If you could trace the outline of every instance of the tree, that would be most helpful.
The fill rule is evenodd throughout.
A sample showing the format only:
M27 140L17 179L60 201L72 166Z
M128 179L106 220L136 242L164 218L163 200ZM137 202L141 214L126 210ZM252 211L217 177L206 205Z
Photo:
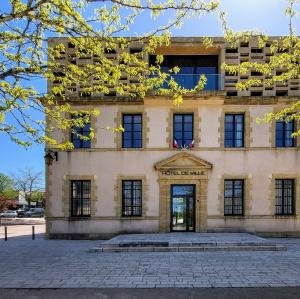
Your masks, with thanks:
M148 91L155 90L163 94L172 95L176 104L182 103L182 95L190 92L177 85L173 79L169 79L172 73L176 73L179 69L175 68L167 73L161 71L159 65L163 58L158 56L156 65L149 68L142 56L154 52L157 46L169 44L170 40L169 30L173 27L179 27L185 18L213 11L218 7L217 1L191 0L161 0L155 3L150 0L141 2L137 0L106 0L102 1L66 0L10 0L9 4L0 6L0 131L8 135L12 141L24 146L29 146L34 142L41 143L45 142L52 146L65 149L74 147L70 142L59 143L51 134L56 130L67 130L76 127L83 127L89 120L92 115L98 115L99 111L72 110L68 102L69 96L66 90L70 89L71 83L79 83L84 86L83 94L90 94L96 92L109 93L109 87L113 86L120 95L127 97L144 97ZM45 43L50 34L58 36L68 36L70 44L76 49L76 56L81 57L87 54L97 56L100 60L95 64L88 64L81 68L73 64L63 65L58 61L65 51L64 44L59 44L48 50ZM175 18L166 20L165 24L142 36L130 39L116 36L122 36L131 26L138 15L150 13L154 19L167 11L171 11ZM147 42L142 52L132 54L123 52L114 60L107 59L104 52L113 51L117 48L124 49L132 42ZM60 86L55 86L46 94L31 86L31 81L39 78L46 78L51 81L56 80L60 82ZM129 78L135 78L138 84L123 84L119 80L124 72ZM202 77L194 91L203 88L206 77ZM37 112L45 115L49 125L45 129L45 120L43 116L37 117ZM73 113L79 117L73 118L62 117L68 113ZM168 81L169 89L160 88L164 81ZM88 138L94 138L92 130ZM122 127L113 129L117 131L122 131ZM93 78L94 85L89 84ZM116 66L116 59L120 63Z
M35 191L32 193L31 200L33 202L34 202L39 205L43 207L45 207L45 192L41 191Z
M271 53L270 61L265 63L253 62L244 62L238 65L223 65L223 69L228 72L234 74L239 73L242 75L246 75L253 70L265 75L263 78L257 79L250 79L236 84L236 88L239 90L246 90L252 86L271 86L279 82L286 84L289 80L294 79L300 80L300 38L296 35L296 31L294 25L294 19L297 14L295 6L299 0L287 0L287 6L285 13L288 18L289 35L278 39L271 39L266 35L256 32L251 31L235 32L228 27L224 13L221 14L221 18L225 34L225 39L230 43L232 47L236 47L241 42L248 42L250 38L255 38L261 48L269 44ZM294 120L299 122L300 118L300 100L298 99L289 106L276 113L267 113L263 119L265 122L269 122L277 120L283 120L287 122ZM300 135L300 128L298 127L291 137L295 137ZM262 120L259 119L256 121L260 122Z
M15 188L18 192L22 192L24 194L25 198L25 199L28 203L29 208L31 207L31 203L33 199L34 200L36 192L40 191L41 189L41 172L36 172L30 168L24 168L26 169L20 171L16 174L13 175Z
M15 206L15 202L18 194L17 193L13 188L13 180L9 177L4 174L0 173L0 211L4 210L12 206Z
M14 183L13 179L8 176L4 174L0 173L0 195L1 195L9 199L15 199L17 196L17 194L15 190L14 189Z

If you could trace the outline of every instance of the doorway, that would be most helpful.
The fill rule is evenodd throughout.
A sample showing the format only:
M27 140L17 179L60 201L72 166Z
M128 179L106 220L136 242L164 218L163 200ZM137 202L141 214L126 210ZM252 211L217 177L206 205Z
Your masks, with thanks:
M195 231L195 185L179 185L171 185L171 225L170 229L175 232L184 231Z

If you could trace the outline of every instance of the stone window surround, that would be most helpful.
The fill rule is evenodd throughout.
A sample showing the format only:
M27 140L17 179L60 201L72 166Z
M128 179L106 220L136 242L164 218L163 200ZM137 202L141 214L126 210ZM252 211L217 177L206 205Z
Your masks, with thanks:
M235 175L226 175L226 174L221 176L220 180L219 189L219 205L218 209L219 215L227 219L228 218L238 219L247 216L249 216L251 212L251 207L250 202L251 204L252 190L252 184L251 180L252 176L247 174ZM237 179L244 180L243 209L243 215L231 215L225 216L224 213L224 184L225 180L235 180Z
M252 121L252 117L250 117L250 111L249 107L233 106L235 107L224 107L219 118L219 130L218 128L219 135L219 139L220 149L227 150L238 150L236 149L242 150L245 148L249 148L251 143L253 142L251 135L252 129L251 125ZM244 147L240 148L232 147L225 147L225 114L244 114Z
M90 120L91 127L94 131L94 136L91 140L91 147L89 148L75 148L71 151L88 151L91 149L96 148L97 140L98 128L96 124L97 122L97 117L93 115L91 115L91 122ZM71 129L69 128L64 131L64 138L63 142L71 142ZM71 118L71 113L67 112L69 113L66 113L65 117L69 119ZM88 111L88 109L84 109L87 111ZM79 109L81 109L80 107Z
M149 129L147 126L149 122L149 117L148 119L147 113L144 107L142 106L136 106L132 107L128 106L126 107L121 107L118 109L117 116L114 120L115 122L116 127L118 127L123 124L122 123L122 115L125 114L142 114L142 147L140 148L123 148L122 145L122 137L123 139L122 133L116 133L115 136L114 141L117 149L123 150L126 151L137 151L141 150L146 149L149 141L148 135Z
M142 175L129 175L131 176L123 175L119 175L116 180L115 191L115 214L119 219L126 220L145 220L147 215L148 207L148 188L146 176ZM130 216L130 217L122 215L122 181L125 180L141 180L142 182L142 215L140 216Z
M278 150L283 150L296 148L300 148L300 138L299 136L295 138L295 146L293 147L276 147L276 120L275 120L271 122L269 129L269 137L270 145L272 148L276 148ZM289 106L286 106L282 107L274 107L272 113L276 113L282 110L283 109L288 107ZM294 120L295 124L295 131L300 128L300 121Z
M63 193L63 203L62 210L64 217L68 218L70 220L79 220L84 219L89 220L96 216L96 206L95 204L97 200L97 188L96 181L97 177L93 175L65 175L63 178L62 195ZM71 201L70 191L71 189L70 184L72 180L90 180L91 182L91 216L89 217L71 217L70 214L70 199Z
M277 173L279 174L273 174L269 177L270 181L269 197L270 207L270 214L276 217L277 218L292 218L298 216L300 216L300 175L298 174L283 174ZM276 208L275 203L276 205L275 190L275 180L278 179L294 179L295 181L294 187L295 189L295 198L294 196L295 201L295 205L294 214L292 215L276 215Z
M167 139L166 141L169 146L170 149L178 150L174 147L173 128L174 124L173 123L173 118L174 114L193 114L193 130L194 144L194 148L198 148L200 143L200 136L201 130L200 125L201 119L199 115L199 111L198 108L171 108L167 119L167 129L166 127L167 135Z

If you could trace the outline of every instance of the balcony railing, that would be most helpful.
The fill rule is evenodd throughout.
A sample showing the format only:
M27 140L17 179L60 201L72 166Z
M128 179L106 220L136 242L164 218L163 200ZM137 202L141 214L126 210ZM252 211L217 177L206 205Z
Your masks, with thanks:
M198 83L202 74L174 74L170 77L172 77L178 85L186 89L193 89ZM220 90L224 90L224 75L218 74L204 74L206 78L207 81L205 85L203 90L208 91ZM168 83L166 82L160 87L163 88L168 88ZM149 77L155 77L155 75L153 75Z

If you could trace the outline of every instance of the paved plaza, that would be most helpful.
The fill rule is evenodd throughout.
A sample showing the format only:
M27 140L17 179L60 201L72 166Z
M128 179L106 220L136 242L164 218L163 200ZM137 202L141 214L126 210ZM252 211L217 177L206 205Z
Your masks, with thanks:
M31 235L19 236L10 236L6 243L3 239L3 234L0 234L0 288L152 288L183 287L193 288L200 287L288 287L300 286L300 239L269 239L287 247L287 251L249 251L205 252L133 252L111 253L91 253L88 249L100 245L101 241L53 240L44 240L42 234L36 236L35 241L31 240Z

